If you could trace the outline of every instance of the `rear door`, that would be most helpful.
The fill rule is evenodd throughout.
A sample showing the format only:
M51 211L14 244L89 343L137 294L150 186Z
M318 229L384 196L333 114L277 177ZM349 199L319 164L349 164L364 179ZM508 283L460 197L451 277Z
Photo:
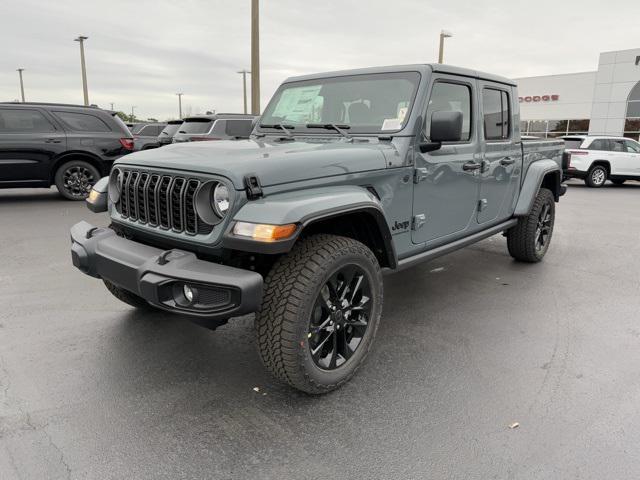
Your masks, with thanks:
M22 108L0 107L0 182L22 182L26 181L36 183L49 181L51 165L55 157L66 150L66 134L51 118L38 108Z
M519 141L515 142L514 128L512 122L514 107L511 86L485 81L479 81L481 117L482 121L482 165L480 173L480 190L478 207L477 220L480 224L494 221L498 221L511 216L518 187L522 162L522 149Z
M625 139L610 139L609 141L610 151L608 156L612 175L632 175L633 167L633 163L631 155L627 150Z
M430 119L435 111L460 111L463 116L463 133L461 142L444 142L439 150L426 153L416 152L412 242L419 244L430 241L432 246L461 237L468 233L471 225L475 223L475 214L478 197L479 148L476 115L476 80L471 78L442 74L434 74L432 81L431 92L426 112L423 136L429 139Z

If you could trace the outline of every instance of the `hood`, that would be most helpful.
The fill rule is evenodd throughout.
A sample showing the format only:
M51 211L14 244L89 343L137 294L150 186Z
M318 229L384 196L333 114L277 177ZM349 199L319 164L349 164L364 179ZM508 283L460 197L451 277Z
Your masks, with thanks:
M276 141L256 139L225 141L193 142L169 145L161 148L133 153L115 163L164 168L189 172L221 175L232 181L236 189L244 189L244 177L249 174L256 174L264 187L280 184L382 169L386 167L386 158L397 154L395 147L387 143L352 143L326 138L316 140Z

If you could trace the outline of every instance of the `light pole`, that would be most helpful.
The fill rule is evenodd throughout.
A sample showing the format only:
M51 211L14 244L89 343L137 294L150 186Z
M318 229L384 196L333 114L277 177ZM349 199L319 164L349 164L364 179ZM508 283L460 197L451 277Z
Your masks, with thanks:
M251 110L253 115L260 115L260 72L259 49L259 0L252 0L251 19L251 102Z
M22 103L25 103L25 98L23 80L23 74L22 72L26 69L22 68L18 68L17 70L19 74L20 83L20 87Z
M114 109L114 103L112 102L110 103L111 109L112 112Z
M247 73L251 74L251 71L244 70L236 72L239 74L242 74L243 80L243 90L244 110L244 114L247 114L247 88L246 77Z
M130 122L133 123L134 121L134 108L135 110L136 106L131 106L131 113Z
M181 99L183 95L183 93L176 93L177 97L178 95L179 107L179 119L182 119L182 104Z
M438 63L443 64L444 44L444 39L452 37L454 35L450 32L445 30L442 30L440 34L439 50Z
M84 101L84 105L87 106L89 105L88 88L87 83L86 66L85 62L84 45L84 41L89 37L80 35L80 36L73 40L79 42L80 46L81 65L83 86Z

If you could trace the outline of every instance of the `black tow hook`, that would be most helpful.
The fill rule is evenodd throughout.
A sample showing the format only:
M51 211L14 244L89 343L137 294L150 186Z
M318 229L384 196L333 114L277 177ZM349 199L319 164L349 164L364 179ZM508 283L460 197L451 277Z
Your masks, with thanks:
M164 265L168 263L169 261L168 257L172 252L172 250L167 250L162 253L158 256L157 263L159 265Z
M98 227L93 227L89 229L86 234L86 239L90 239L96 231L100 230L100 228Z

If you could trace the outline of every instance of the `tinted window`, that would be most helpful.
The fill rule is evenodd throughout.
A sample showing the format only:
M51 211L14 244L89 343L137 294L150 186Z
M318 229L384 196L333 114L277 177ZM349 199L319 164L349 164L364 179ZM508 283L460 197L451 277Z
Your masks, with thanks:
M63 121L66 126L75 131L96 132L109 132L111 130L107 124L97 117L89 114L66 112L58 112L54 112L54 114Z
M581 148L582 142L583 144L583 139L577 138L578 139L566 138L564 140L566 149L576 149Z
M179 130L180 133L195 134L200 134L205 133L209 131L213 122L211 119L202 119L204 120L196 119L187 119L181 126Z
M181 127L182 123L178 123L180 124L170 124L165 127L161 132L160 135L164 137L173 137Z
M590 144L589 149L592 150L607 151L610 149L608 140L604 139L596 139Z
M501 140L509 138L509 125L510 121L508 96L506 92L500 90L490 89L483 89L483 114L485 139L490 140Z
M163 126L159 125L147 125L139 131L138 135L143 136L158 136L163 128Z
M0 132L7 133L38 133L51 132L56 131L54 127L41 113L36 110L16 109L0 109Z
M252 120L247 120L234 119L232 120L227 120L226 125L225 131L226 135L233 137L248 137L252 130Z
M471 89L466 85L443 82L436 82L433 87L427 112L427 137L430 130L430 120L434 112L441 111L460 111L463 115L462 140L466 141L470 139L471 117Z
M625 152L627 151L626 147L625 142L624 140L610 140L610 147L611 145L610 151L615 152Z
M626 146L628 152L636 153L640 153L640 144L630 141L625 141Z

